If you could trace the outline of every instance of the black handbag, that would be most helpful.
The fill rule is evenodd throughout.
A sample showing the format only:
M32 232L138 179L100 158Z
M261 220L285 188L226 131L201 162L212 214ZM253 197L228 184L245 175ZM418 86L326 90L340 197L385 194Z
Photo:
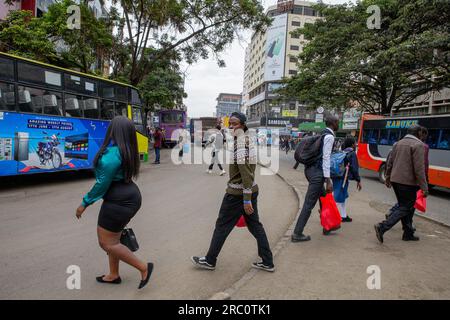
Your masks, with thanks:
M137 251L139 248L139 246L135 235L133 230L130 228L126 228L124 229L123 229L120 240L120 243L124 245L130 249L133 252Z

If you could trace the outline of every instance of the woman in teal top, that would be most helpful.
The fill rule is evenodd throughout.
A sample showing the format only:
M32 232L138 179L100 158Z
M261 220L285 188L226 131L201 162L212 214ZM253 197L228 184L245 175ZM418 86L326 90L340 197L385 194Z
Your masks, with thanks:
M110 274L97 277L97 282L118 284L122 282L119 274L119 260L123 261L131 265L140 271L142 279L139 285L139 290L148 283L153 267L153 263L145 263L139 259L125 246L120 243L121 232L141 207L141 194L136 184L132 181L132 177L137 177L140 164L137 143L136 132L133 124L127 117L117 116L109 124L105 139L94 160L96 182L90 191L83 197L82 202L76 213L77 219L81 217L87 207L103 197L103 202L99 213L97 230L99 243L102 249L107 252L109 259Z

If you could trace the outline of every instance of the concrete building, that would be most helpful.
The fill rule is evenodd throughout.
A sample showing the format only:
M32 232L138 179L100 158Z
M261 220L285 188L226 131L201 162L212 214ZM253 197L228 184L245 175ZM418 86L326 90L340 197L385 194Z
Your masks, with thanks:
M241 107L242 95L240 94L224 93L220 93L216 100L217 100L216 110L215 115L217 117L222 117L229 116L234 112L240 111Z
M281 79L297 74L297 57L303 48L304 36L295 36L290 33L308 23L312 23L321 18L320 13L313 9L314 2L279 0L277 4L269 7L266 14L274 19L272 24L263 32L254 33L252 37L251 42L246 51L243 92L243 110L247 114L251 126L258 126L263 118L267 123L271 119L281 119L285 121L271 121L275 123L284 123L291 121L288 119L314 119L314 114L305 110L305 105L298 101L276 102L277 95L273 91L281 87Z

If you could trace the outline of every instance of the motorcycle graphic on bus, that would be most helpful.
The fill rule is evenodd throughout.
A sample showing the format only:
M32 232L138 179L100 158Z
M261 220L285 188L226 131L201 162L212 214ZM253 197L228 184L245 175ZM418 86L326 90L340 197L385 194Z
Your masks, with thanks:
M62 157L58 148L59 143L60 144L59 138L60 132L47 137L47 132L43 131L45 141L38 142L37 154L41 165L52 165L56 170L62 166Z

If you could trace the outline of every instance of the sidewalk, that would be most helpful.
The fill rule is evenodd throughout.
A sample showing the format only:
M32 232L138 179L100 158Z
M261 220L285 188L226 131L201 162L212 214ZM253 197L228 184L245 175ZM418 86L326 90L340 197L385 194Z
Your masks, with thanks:
M450 229L425 219L415 216L415 222L420 242L406 242L401 240L402 232L400 223L384 236L384 244L378 243L372 226L383 219L390 205L374 202L368 202L368 190L357 192L353 183L350 188L350 197L347 205L349 214L354 220L350 223L344 223L340 229L330 236L322 236L317 204L305 229L305 234L311 235L312 240L305 243L291 243L289 237L285 236L280 244L282 248L275 257L276 272L272 274L262 271L252 270L241 281L225 291L234 299L450 299ZM295 171L285 164L278 173L290 184L297 188L300 194L300 204L302 204L307 185L302 169ZM381 290L367 288L367 281L371 274L367 273L367 268L372 265L378 265L381 271ZM288 231L289 236L297 219Z

